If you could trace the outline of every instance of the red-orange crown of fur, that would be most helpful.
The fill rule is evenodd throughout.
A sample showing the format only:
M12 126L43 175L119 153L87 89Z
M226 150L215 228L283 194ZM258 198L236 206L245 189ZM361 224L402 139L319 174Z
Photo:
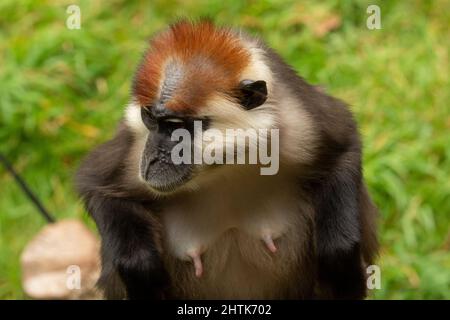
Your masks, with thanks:
M150 48L146 53L136 75L134 86L134 94L141 106L147 105L155 101L158 97L159 88L164 72L165 62L174 59L183 66L184 71L182 80L172 97L166 104L166 107L175 110L194 110L204 104L207 98L212 92L217 91L228 93L237 87L240 73L249 63L250 55L236 34L228 29L218 28L208 21L194 23L183 21L173 25L167 30L156 36L150 43Z

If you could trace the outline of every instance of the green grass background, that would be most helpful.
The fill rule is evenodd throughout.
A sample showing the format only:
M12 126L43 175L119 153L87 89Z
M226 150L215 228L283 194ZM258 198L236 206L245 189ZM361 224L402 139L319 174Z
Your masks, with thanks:
M73 175L81 158L92 148L110 137L128 99L132 74L149 37L179 16L196 17L208 15L219 23L240 26L260 35L310 82L324 85L328 92L347 101L356 115L364 141L364 172L371 193L380 210L380 222L382 289L373 291L372 297L376 299L450 299L450 246L449 227L450 205L450 85L449 81L450 1L297 1L285 0L263 1L73 1L1 0L0 5L0 151L8 156L51 211L59 218L76 217L89 221L73 190ZM44 226L44 222L5 171L0 167L0 299L24 298L20 281L19 255L27 242ZM71 4L79 4L83 20L80 31L66 29L66 7ZM366 26L368 4L377 4L381 7L382 30L368 30ZM341 22L336 30L321 33L320 29L332 20Z

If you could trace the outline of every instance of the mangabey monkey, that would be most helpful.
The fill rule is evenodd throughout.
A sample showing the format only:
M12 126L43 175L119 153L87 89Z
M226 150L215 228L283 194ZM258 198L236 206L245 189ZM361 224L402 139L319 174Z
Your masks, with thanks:
M95 220L102 238L102 271L99 283L107 298L118 299L204 298L293 299L358 299L366 296L366 266L372 263L377 250L375 223L376 210L369 197L361 174L361 146L355 122L345 104L310 85L297 75L278 55L259 40L241 32L215 26L208 21L194 22L181 21L154 37L135 74L131 99L115 137L92 152L83 163L77 175L78 189L89 212ZM260 175L259 165L174 164L170 153L176 142L170 138L175 129L183 128L191 132L195 120L202 121L204 133L212 129L224 132L227 128L256 129L279 129L279 172L274 175Z

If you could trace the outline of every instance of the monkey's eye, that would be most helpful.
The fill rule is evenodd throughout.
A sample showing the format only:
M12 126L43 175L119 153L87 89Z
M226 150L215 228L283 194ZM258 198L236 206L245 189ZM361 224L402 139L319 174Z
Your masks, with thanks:
M242 80L239 87L240 92L239 96L240 100L240 104L246 109L249 110L257 107L261 105L266 101L267 97L267 89L266 82L262 80L255 81L249 80Z
M156 128L157 126L157 121L150 109L152 107L147 106L141 108L141 117L144 124L149 130L152 130Z
M175 130L177 129L186 128L186 123L183 119L179 118L171 117L165 117L167 118L162 118L158 120L158 123L159 131L164 132L166 132L170 134Z

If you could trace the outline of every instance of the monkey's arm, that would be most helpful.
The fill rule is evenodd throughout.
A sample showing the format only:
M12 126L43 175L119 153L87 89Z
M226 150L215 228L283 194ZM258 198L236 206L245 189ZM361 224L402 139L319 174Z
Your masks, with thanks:
M133 138L122 126L115 138L94 150L87 158L81 166L77 174L77 187L85 203L87 210L94 219L96 223L102 239L102 274L98 284L105 289L106 298L125 298L124 291L129 299L156 298L162 297L166 279L165 271L159 253L158 222L145 205L145 200L128 196L126 183L121 180L124 169L124 157L128 152Z
M96 222L102 238L102 262L105 268L100 282L105 287L107 295L115 295L110 290L116 289L110 287L111 283L105 283L117 272L126 288L128 299L157 299L162 297L166 276L157 246L157 221L151 217L147 211L140 203L124 199L103 197L99 195L94 195L87 200L87 208Z
M349 151L341 155L331 172L315 186L314 199L316 214L316 246L317 252L318 274L321 290L320 296L325 298L342 299L359 299L364 298L366 293L365 282L365 276L362 268L361 247L360 206L359 202L362 182L359 160L360 153Z

